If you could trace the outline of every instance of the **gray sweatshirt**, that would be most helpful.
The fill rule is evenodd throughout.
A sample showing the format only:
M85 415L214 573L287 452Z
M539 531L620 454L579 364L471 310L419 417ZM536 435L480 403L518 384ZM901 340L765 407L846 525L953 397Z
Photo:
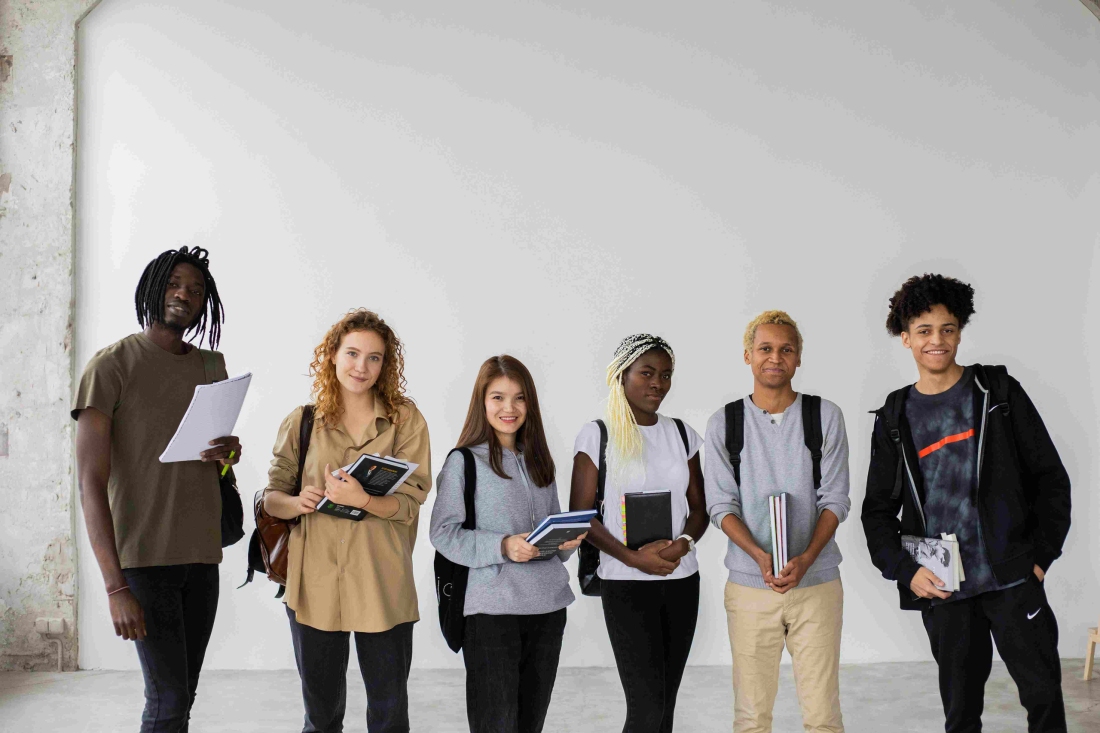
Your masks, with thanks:
M502 466L509 479L499 477L490 466L488 444L481 444L470 448L474 456L477 476L475 496L475 530L462 529L465 518L463 457L453 452L445 462L436 481L437 491L430 524L430 541L437 550L452 561L470 568L464 610L466 616L477 614L501 615L506 614L529 615L549 613L566 607L576 598L569 586L569 575L563 563L573 552L560 552L551 558L521 563L512 562L502 555L501 544L505 537L532 531L546 516L560 512L556 483L540 488L529 477L522 454L503 449Z
M708 421L705 439L705 492L708 512L714 525L720 529L723 518L732 513L744 522L758 546L770 551L772 545L767 497L787 492L789 557L800 555L809 545L819 514L829 508L843 523L850 510L848 448L842 412L834 403L821 399L823 446L821 465L821 488L815 492L813 485L812 459L805 445L802 421L802 397L800 393L777 424L746 395L744 399L744 445L741 453L740 488L735 480L725 443L726 427L724 408L718 410ZM729 540L724 564L729 570L729 582L761 589L766 588L756 561ZM834 538L830 540L798 586L807 587L838 578L841 554Z

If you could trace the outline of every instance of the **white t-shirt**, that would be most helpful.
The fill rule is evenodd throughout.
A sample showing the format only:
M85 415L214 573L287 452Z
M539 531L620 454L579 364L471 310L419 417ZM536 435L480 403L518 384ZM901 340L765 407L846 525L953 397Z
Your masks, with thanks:
M685 422L684 425L688 439L689 449L685 455L684 444L675 422L670 418L658 414L658 423L652 426L639 426L644 440L645 472L634 475L622 486L617 486L609 465L605 488L603 524L613 537L622 543L625 539L620 507L622 493L670 490L672 496L673 538L683 533L689 510L687 498L689 479L688 460L697 454L703 443L701 436ZM602 579L617 580L656 580L685 578L699 571L696 554L693 550L682 558L676 570L668 576L649 575L629 566L602 552L598 574ZM574 455L582 452L588 455L595 466L599 465L600 431L595 421L584 424L575 441ZM606 452L611 453L612 449L609 444Z

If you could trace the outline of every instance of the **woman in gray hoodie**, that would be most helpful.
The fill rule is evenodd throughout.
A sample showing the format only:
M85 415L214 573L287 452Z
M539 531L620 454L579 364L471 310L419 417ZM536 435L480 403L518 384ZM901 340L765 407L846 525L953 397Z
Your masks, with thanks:
M475 511L476 529L464 529L464 459L456 450L446 459L437 481L438 491L431 519L430 539L434 547L451 561L470 568L464 607L466 625L462 648L467 675L467 716L472 733L540 733L554 685L566 619L565 607L574 600L564 562L585 537L560 545L557 553L544 558L525 538L545 517L560 512L554 465L545 437L534 384L528 368L512 356L491 357L481 366L457 448L469 448L476 465Z

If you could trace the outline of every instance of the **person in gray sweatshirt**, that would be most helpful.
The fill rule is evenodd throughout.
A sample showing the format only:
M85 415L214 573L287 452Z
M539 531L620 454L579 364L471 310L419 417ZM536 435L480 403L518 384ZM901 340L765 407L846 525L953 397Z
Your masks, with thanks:
M466 530L464 459L457 449L449 455L437 479L438 491L431 518L430 539L434 547L451 561L470 568L464 604L466 623L462 649L466 671L467 715L471 733L539 733L542 729L555 680L566 620L566 607L575 599L564 564L586 535L560 545L556 554L539 559L539 550L524 539L546 517L560 512L554 463L546 441L533 379L525 366L515 358L504 354L484 361L477 377L465 423L456 447L470 449L477 469L474 502L476 528Z
M843 601L839 567L842 557L833 535L850 510L848 448L843 416L836 404L820 399L821 450L819 487L804 429L803 395L795 392L790 383L800 363L803 340L794 320L783 311L766 311L749 323L744 336L744 357L754 376L754 392L743 399L743 438L739 467L730 457L727 440L727 408L719 409L708 421L705 440L705 490L710 521L730 538L724 564L729 571L724 597L733 659L734 733L769 733L784 643L791 655L805 731L820 733L843 733L838 680ZM768 497L787 493L787 544L789 560L778 574L773 573L773 545Z

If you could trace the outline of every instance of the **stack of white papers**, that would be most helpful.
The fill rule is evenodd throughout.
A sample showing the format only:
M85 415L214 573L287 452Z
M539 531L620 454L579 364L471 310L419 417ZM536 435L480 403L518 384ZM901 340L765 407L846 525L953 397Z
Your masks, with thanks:
M200 460L202 452L210 449L210 441L232 435L235 423L239 415L250 384L251 372L240 376L210 384L196 385L193 398L177 430L159 459L163 463Z

